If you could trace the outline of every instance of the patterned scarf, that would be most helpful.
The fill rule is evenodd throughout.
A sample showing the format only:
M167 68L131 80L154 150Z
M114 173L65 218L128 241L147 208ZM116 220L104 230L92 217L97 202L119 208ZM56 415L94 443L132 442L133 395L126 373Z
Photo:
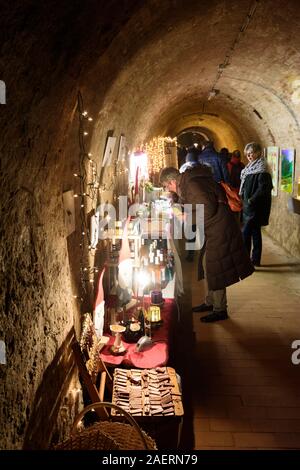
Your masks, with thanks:
M241 182L239 194L241 195L242 193L243 186L247 175L268 172L267 163L267 162L264 157L260 157L255 160L247 164L245 168L241 171Z

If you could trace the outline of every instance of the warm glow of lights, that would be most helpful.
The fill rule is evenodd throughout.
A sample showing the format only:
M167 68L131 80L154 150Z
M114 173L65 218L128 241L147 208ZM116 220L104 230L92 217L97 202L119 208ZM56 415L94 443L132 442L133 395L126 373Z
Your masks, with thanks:
M142 290L150 283L150 276L148 272L144 270L140 270L138 276L138 280L139 286L140 286Z
M148 173L148 158L147 154L142 151L137 151L132 153L131 152L129 163L129 179L130 185L135 184L135 183L137 168L139 168L138 178L140 182L143 178L147 180L149 176Z
M153 175L158 174L162 168L168 166L172 166L169 156L170 156L170 147L177 146L177 139L169 137L159 137L161 136L153 138L149 143L145 143L145 149L147 153L149 162L148 163L149 174Z

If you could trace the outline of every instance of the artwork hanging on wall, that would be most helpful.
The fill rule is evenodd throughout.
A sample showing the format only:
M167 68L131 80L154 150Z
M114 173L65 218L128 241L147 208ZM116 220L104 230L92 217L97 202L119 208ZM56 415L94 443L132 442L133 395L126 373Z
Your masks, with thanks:
M294 175L295 157L295 148L288 148L286 149L281 149L281 180L280 189L285 192L292 193L293 191L293 179Z
M118 157L118 162L122 162L121 161L126 159L126 140L125 136L121 135L120 138L119 146Z
M108 138L103 159L102 164L102 168L106 166L108 166L112 164L112 157L114 150L116 142L116 137L108 137Z
M97 212L91 217L90 236L90 242L91 248L95 249L97 246L99 235L99 228L100 214L101 213Z
M279 168L279 148L274 146L267 147L266 154L269 169L271 173L273 186L272 192L272 196L277 196L278 194L278 190Z

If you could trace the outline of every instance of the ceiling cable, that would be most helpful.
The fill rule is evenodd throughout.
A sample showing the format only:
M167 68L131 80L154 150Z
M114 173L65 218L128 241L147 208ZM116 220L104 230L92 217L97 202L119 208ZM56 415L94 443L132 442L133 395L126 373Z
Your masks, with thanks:
M255 0L251 6L247 15L234 40L232 44L229 48L222 63L219 64L217 74L212 86L208 94L208 100L210 100L216 96L220 91L216 89L216 85L220 79L223 73L225 68L230 65L230 61L236 48L240 41L242 36L245 32L254 16L256 10L259 2L259 0Z

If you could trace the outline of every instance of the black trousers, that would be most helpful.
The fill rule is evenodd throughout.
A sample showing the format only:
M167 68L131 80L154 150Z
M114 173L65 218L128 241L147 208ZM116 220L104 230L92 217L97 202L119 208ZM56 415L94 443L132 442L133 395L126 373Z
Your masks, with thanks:
M249 219L244 225L242 231L244 242L253 263L256 264L260 264L261 260L262 250L262 244L261 225L256 222L252 219Z

